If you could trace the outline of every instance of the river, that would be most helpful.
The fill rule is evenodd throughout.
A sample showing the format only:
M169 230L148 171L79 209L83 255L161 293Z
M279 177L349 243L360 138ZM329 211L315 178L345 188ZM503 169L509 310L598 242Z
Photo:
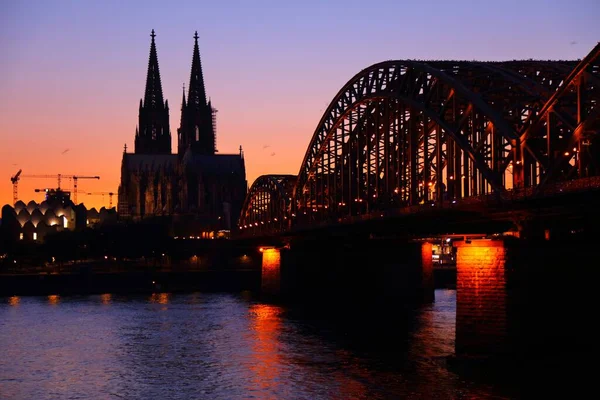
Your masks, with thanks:
M192 293L186 294L155 293L150 296L120 296L108 294L94 296L0 297L0 399L343 399L489 399L530 398L531 394L555 393L556 386L548 372L495 374L479 373L476 367L458 370L449 367L447 357L454 352L455 290L439 289L433 304L399 312L371 313L367 310L336 312L322 308L318 311L267 304L254 299L251 294ZM560 388L572 391L574 383L570 381Z

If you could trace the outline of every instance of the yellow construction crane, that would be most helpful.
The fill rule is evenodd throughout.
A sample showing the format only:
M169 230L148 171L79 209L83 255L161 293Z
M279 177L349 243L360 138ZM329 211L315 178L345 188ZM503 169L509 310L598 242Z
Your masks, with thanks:
M18 199L18 183L21 178L50 178L57 179L57 188L60 189L62 179L73 179L73 187L74 203L77 204L77 195L78 179L100 179L99 176L67 175L61 174L52 175L50 174L37 174L33 175L27 174L21 175L22 170L20 169L11 179L13 186L13 200L15 205Z

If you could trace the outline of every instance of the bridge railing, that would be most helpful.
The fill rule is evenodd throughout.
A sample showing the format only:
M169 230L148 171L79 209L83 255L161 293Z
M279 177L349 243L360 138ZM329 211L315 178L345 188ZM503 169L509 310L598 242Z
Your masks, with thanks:
M583 191L596 190L600 189L600 176L595 176L589 177L575 179L566 181L556 182L551 184L547 184L539 190L541 194L556 194L562 192L572 192Z
M494 193L484 195L468 197L456 200L462 204L478 204L494 202L495 203L500 201L507 202L524 200L534 198L539 198L550 197L567 193L582 192L596 190L600 190L600 176L594 176L565 181L558 182L547 184L542 187L534 186L535 187L515 188L508 190L500 196Z
M325 227L334 224L349 224L357 222L368 221L393 217L413 215L421 213L428 213L435 209L475 208L479 207L500 206L504 204L536 198L550 197L570 193L594 190L600 190L600 176L596 176L547 184L543 188L537 187L514 188L507 191L500 196L495 193L458 199L448 199L441 201L432 201L417 205L408 206L378 210L358 215L336 216L321 218L316 215L312 218L308 215L301 218L292 230L319 227Z
M505 192L500 196L496 193L457 199L447 199L436 202L432 201L417 205L398 207L383 208L359 215L333 216L327 216L321 209L314 213L311 209L299 216L291 215L293 221L291 231L318 228L341 224L350 224L358 222L370 221L392 217L407 216L422 213L430 213L434 210L446 209L467 208L474 211L478 208L484 208L503 205L509 203L522 201L535 198L545 198L570 193L600 190L600 176L595 176L547 184L542 187L513 188ZM277 234L289 231L286 226L260 223L257 227L245 230L245 236L251 236Z

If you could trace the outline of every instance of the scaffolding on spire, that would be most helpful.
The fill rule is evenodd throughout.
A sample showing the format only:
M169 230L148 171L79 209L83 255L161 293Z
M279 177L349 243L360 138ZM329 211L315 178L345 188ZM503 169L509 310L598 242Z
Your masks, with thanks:
M213 147L215 152L217 152L216 140L217 136L216 124L217 122L217 114L218 110L215 108L211 106L212 125L213 137Z

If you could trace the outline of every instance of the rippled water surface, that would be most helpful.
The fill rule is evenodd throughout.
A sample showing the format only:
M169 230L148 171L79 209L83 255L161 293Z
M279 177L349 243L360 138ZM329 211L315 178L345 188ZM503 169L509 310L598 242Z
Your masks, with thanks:
M82 297L16 297L0 299L0 399L289 399L510 398L519 393L519 383L467 377L448 368L446 358L454 352L455 292L451 290L437 290L435 304L407 312L370 313L368 309L353 313L352 309L341 312L292 309L258 302L244 294L156 294L146 297L122 297L108 294Z

